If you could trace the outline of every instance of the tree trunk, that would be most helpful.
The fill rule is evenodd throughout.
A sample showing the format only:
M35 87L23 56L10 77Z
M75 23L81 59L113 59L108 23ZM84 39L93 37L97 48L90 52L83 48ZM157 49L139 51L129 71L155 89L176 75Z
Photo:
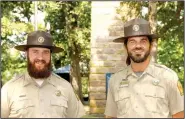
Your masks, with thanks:
M71 72L72 84L80 100L83 102L82 85L81 80L80 66L79 64L80 60L79 56L78 49L77 50L74 46L74 49L71 55Z
M154 33L155 35L156 31L156 25L157 27L156 17L157 7L156 6L157 2L153 1L149 1L149 20L151 27L152 33ZM157 58L157 39L154 39L153 46L151 51L152 59L153 62L156 62Z

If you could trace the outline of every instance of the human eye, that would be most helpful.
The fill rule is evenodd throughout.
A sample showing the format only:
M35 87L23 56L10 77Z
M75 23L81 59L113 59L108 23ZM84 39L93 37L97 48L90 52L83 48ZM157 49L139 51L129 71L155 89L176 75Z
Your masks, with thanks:
M50 52L51 51L48 50L44 51L44 55L45 53L46 55L50 53Z
M32 50L33 53L36 54L39 52L36 50Z
M147 42L147 40L146 39L142 39L141 42L142 44L146 44Z
M135 41L133 40L129 40L130 45L131 44L135 44Z

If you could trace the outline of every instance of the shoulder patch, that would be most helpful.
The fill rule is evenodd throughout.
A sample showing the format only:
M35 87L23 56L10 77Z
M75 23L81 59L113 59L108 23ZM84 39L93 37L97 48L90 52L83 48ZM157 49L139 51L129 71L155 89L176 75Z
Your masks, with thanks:
M183 89L182 85L180 81L178 81L177 84L177 86L181 96L184 95Z

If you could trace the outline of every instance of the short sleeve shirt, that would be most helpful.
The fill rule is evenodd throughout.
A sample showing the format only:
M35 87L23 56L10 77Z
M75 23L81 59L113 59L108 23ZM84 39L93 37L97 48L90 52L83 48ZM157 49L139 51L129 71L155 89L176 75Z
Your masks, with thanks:
M57 74L52 73L50 77L44 80L43 84L40 86L26 73L16 78L11 80L4 85L1 90L1 117L4 118L58 118L73 118L82 117L85 113L84 108L81 102L76 96L72 87L70 83L56 75Z
M132 70L131 66L129 66L111 76L109 83L107 100L106 104L105 115L113 117L124 118L156 118L156 117L160 118L164 118L171 117L175 114L184 110L184 95L182 92L182 88L180 84L179 86L179 82L177 74L172 70L163 65L156 64L154 63L150 63L149 65L144 72L143 72L141 76L137 76Z

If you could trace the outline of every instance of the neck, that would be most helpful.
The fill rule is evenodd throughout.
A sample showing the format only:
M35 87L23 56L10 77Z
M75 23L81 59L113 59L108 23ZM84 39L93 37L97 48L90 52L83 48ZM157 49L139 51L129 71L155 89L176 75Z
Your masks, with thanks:
M145 61L140 63L136 63L132 61L131 62L131 66L133 71L136 72L142 72L146 69L150 62L150 57L148 57Z

